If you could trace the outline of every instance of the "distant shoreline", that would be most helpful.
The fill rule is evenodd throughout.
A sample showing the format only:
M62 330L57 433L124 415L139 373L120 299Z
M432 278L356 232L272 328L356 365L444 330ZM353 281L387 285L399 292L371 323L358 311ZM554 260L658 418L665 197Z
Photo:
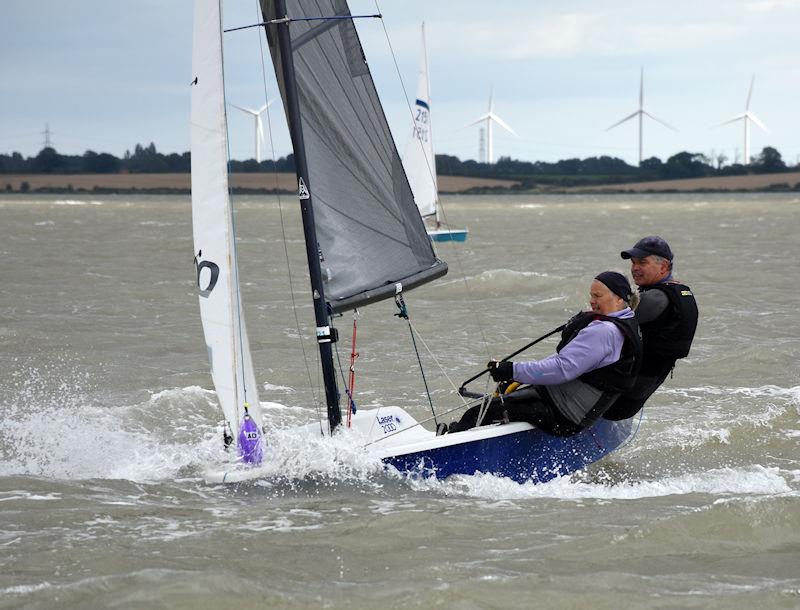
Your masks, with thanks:
M800 191L800 171L771 174L754 174L738 176L714 177L573 187L555 187L543 185L529 190L520 190L520 181L457 176L438 176L439 188L441 194L531 193L550 194L602 194L700 192L765 192ZM0 174L0 191L8 193L105 194L190 194L190 173L149 173L144 174ZM231 189L238 194L289 194L296 191L296 176L290 173L234 173L231 180Z
M138 194L190 194L191 176L187 173L143 173L139 174L0 174L0 190L9 193L51 193ZM234 193L253 194L287 194L297 192L297 177L290 173L233 173L231 180L231 187ZM505 191L519 185L519 181L451 176L440 176L439 181L440 193L469 193L481 191ZM23 186L24 182L28 185L27 190Z
M619 184L613 184L577 187L559 189L559 192L571 193L600 194L633 192L638 193L706 192L764 192L787 191L800 191L800 172L785 172L769 174L754 174L731 176L668 180Z

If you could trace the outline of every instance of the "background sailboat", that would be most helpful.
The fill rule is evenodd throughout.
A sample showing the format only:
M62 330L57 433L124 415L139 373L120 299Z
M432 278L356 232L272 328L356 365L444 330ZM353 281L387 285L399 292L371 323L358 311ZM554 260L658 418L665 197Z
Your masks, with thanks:
M433 241L466 241L468 229L450 229L442 226L440 211L433 139L425 29L424 22L421 27L421 46L417 95L413 111L414 124L403 157L403 162L416 204L422 217L426 219L427 233Z
M327 406L328 434L343 428L332 348L338 334L333 326L335 313L394 297L402 316L408 316L403 295L413 288L446 274L447 266L435 256L384 115L348 7L343 0L295 0L288 11L284 0L261 1L264 24L292 139L318 343ZM251 372L239 292L232 218L226 192L225 116L219 0L195 0L195 35L192 89L192 141L193 173L199 174L192 196L200 298L207 343L219 334L230 348L231 365L219 376L219 356L211 358L215 386L225 392L230 379L238 383L231 402L222 404L228 425L234 431L246 418L244 393L251 387ZM523 481L541 481L581 468L615 449L630 434L630 422L601 421L572 438L553 438L525 423L497 424L438 437L399 406L374 409L360 409L351 417L351 432L368 453L403 472L439 476L488 472ZM235 482L273 475L275 467L267 462L261 466L242 468L239 462L208 470L204 476L208 482ZM318 436L322 427L311 423L296 432ZM223 322L205 316L215 297L223 301L212 310ZM222 262L226 255L230 260L229 270ZM240 455L246 455L239 437Z

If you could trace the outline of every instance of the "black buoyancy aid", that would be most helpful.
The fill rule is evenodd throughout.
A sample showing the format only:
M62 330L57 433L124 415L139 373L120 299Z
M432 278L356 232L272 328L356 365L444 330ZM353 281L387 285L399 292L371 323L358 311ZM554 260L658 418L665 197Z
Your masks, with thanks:
M601 320L613 323L623 333L624 341L620 357L616 362L583 374L579 379L592 386L605 392L620 393L632 387L641 366L643 350L643 344L638 322L635 316L628 318L617 318L589 312L581 312L569 320L562 333L562 338L556 349L559 353L564 346L575 338L580 331L595 320Z
M698 321L698 310L696 301L689 287L680 283L671 281L649 286L640 287L640 292L645 292L649 290L661 290L669 300L669 306L655 319L641 325L641 332L646 348L647 360L667 361L673 365L675 360L688 356Z

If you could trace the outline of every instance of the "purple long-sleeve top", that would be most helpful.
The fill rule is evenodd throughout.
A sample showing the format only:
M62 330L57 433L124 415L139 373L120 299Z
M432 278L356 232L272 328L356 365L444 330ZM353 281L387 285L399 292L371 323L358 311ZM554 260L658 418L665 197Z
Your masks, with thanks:
M513 363L513 379L523 383L541 385L554 385L573 380L587 372L613 363L619 360L624 341L624 337L620 330L611 322L602 320L595 320L579 331L577 335L557 353L541 360ZM607 317L629 318L634 316L634 312L627 307L621 311L610 313Z

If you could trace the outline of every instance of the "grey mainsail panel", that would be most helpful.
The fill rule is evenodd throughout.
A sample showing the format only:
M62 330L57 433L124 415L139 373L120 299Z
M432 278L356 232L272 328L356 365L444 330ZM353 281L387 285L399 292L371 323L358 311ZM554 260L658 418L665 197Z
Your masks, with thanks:
M447 272L447 265L436 257L416 205L365 59L356 29L351 19L290 21L294 70L300 106L300 121L309 174L304 180L311 195L326 298L336 312L394 295L398 281L407 289L442 276ZM346 2L338 0L289 0L286 7L289 19L343 16L350 15ZM268 26L268 40L282 96L286 100L281 58L274 26ZM265 21L285 17L276 14L273 1L261 0Z

